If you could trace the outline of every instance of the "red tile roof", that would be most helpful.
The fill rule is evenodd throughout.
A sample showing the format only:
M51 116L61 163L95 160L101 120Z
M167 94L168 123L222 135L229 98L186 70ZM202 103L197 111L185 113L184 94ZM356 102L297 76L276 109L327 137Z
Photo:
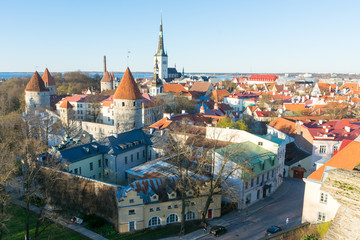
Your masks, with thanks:
M194 82L193 86L191 87L190 91L203 92L205 92L210 88L211 84L210 82Z
M187 92L187 90L180 84L174 84L168 83L164 83L164 92L173 92L177 93L182 92Z
M161 130L166 128L173 122L170 120L166 117L163 118L157 122L156 122L153 124L149 126L149 128L153 128Z
M104 74L101 80L101 82L112 82L111 76L107 71L105 72L104 73Z
M332 120L321 124L315 121L305 122L301 125L306 128L307 128L309 132L315 140L328 141L341 141L345 139L349 139L352 140L356 138L360 135L360 121L356 119L344 119L342 120ZM350 128L350 132L346 131L348 126Z
M211 96L213 96L215 101L223 101L224 97L228 96L231 94L225 89L215 89L211 94Z
M305 104L303 103L285 103L283 104L284 106L286 111L304 111L305 109Z
M68 109L73 108L71 104L70 105L69 101L65 100L67 101L63 101L60 105L59 107L61 108L65 108Z
M296 122L280 117L279 117L269 123L268 125L288 135L293 136L294 136L296 132L295 123Z
M355 140L350 143L329 160L322 166L311 174L311 175L307 177L314 180L321 181L326 166L345 169L352 170L359 164L360 164L360 142Z
M28 83L25 89L25 91L38 92L49 91L49 89L45 87L44 83L42 79L38 73L37 70L33 75L32 77Z
M249 79L249 81L257 81L272 82L276 81L277 78L279 78L275 75L251 75Z
M117 89L114 95L114 99L124 99L129 100L142 99L142 95L136 83L135 82L131 72L129 68L127 68Z
M43 73L42 77L41 77L45 84L46 82L47 84L47 86L55 86L55 82L53 78L48 70L48 68L46 68L44 73Z
M275 111L255 111L255 113L257 116L258 117L277 117L277 115Z

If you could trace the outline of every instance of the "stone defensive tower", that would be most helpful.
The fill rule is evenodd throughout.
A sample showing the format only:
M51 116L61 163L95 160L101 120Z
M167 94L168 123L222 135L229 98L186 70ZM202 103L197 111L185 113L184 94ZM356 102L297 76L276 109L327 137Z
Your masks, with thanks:
M50 92L50 96L56 95L55 82L48 69L49 68L46 68L44 73L43 73L42 77L41 77L44 82L46 88L48 88Z
M127 68L116 91L114 95L114 127L116 133L121 133L129 131L136 129L142 128L142 95L135 81L129 68Z
M26 87L25 90L25 107L26 107L25 111L28 112L32 108L45 108L49 109L50 107L50 92L48 88L46 88L44 83L38 72L36 71L33 75Z
M106 68L106 56L104 56L104 74L101 80L101 91L111 90L114 89L112 76L109 73Z

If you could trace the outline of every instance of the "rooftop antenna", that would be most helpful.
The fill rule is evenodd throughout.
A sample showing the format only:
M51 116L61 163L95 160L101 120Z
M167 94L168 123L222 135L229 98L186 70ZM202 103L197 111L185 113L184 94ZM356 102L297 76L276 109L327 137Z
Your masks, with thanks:
M127 67L129 67L129 56L131 52L129 49L127 52Z

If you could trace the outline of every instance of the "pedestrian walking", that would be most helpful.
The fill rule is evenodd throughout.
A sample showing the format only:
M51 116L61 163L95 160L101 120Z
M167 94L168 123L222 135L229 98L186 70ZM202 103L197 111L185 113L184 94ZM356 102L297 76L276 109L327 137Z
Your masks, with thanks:
M205 223L204 222L203 227L204 232L207 232L207 224Z

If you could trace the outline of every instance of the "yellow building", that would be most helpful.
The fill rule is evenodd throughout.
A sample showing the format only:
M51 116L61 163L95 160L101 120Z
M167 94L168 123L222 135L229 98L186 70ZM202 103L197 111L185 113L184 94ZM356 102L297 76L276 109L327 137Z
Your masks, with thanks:
M182 202L179 193L176 189L176 177L160 178L138 180L117 192L119 233L125 233L157 226L163 226L181 221L181 214ZM185 221L201 219L201 214L207 200L206 192L208 184L204 183L201 186L197 185L198 189L189 189L186 194L187 198L186 200ZM220 217L221 213L221 195L218 188L213 197L207 213L207 218L211 218Z

